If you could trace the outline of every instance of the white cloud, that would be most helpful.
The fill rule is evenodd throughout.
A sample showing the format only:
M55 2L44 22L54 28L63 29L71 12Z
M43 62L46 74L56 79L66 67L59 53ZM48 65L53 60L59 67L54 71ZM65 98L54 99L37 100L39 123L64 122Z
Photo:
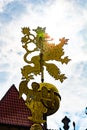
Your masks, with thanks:
M15 0L0 0L0 12L3 12L5 6L9 3Z

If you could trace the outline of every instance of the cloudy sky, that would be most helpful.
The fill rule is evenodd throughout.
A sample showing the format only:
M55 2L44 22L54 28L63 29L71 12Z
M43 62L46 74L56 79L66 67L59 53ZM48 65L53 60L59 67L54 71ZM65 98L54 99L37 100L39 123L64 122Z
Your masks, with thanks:
M22 49L21 39L22 35L21 30L22 27L29 27L33 29L38 27L36 26L46 27L46 31L50 36L54 38L56 43L58 43L59 38L60 38L64 37L69 39L68 45L66 46L65 47L65 55L68 55L71 60L68 65L61 65L60 67L62 72L65 73L68 78L61 84L59 81L55 81L52 77L51 81L48 74L44 75L47 77L45 81L51 83L53 83L59 90L60 94L62 98L60 108L58 112L57 112L53 115L48 117L48 128L53 128L57 129L63 127L63 124L61 122L65 115L71 119L70 125L70 129L73 130L73 126L72 124L74 120L76 123L76 129L79 130L85 130L87 127L87 116L85 113L85 109L87 106L87 34L86 36L87 30L87 0L0 0L0 98L2 98L6 92L10 87L13 83L18 89L18 86L21 80L22 75L21 74L20 68L22 68L24 64L23 58L24 52L23 47ZM37 82L40 82L37 80L36 78Z

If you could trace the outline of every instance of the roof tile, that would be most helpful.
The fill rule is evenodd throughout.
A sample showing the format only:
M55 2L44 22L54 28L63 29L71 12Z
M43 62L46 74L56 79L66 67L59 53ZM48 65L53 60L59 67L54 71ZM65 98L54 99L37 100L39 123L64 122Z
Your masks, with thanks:
M15 86L16 85L12 85L11 87L2 99L1 98L0 105L0 123L5 124L17 125L21 126L25 126L29 127L33 124L32 122L28 120L28 116L32 115L31 114L30 110L25 106L25 102L24 102L23 98L19 99L19 93Z

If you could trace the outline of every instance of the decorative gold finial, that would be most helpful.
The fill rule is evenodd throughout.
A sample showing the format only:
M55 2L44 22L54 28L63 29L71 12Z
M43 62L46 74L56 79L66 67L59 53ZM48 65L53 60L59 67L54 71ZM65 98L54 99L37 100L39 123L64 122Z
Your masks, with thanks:
M64 58L64 51L63 46L67 44L68 41L69 40L64 37L58 40L60 41L59 44L49 43L49 41L53 41L52 40L46 32L46 28L38 27L36 29L30 30L30 28L29 27L25 27L21 29L24 36L21 38L22 46L25 50L26 51L24 55L24 61L28 64L21 69L22 77L22 81L20 82L19 89L19 95L21 98L24 93L27 97L25 103L26 106L31 110L32 116L27 118L37 124L39 123L40 124L45 122L46 120L43 119L43 114L50 115L56 112L58 109L60 105L60 102L61 98L57 89L55 86L49 83L45 83L44 80L45 75L44 71L44 67L46 67L46 71L55 79L61 81L59 82L63 82L66 78L65 74L61 74L61 72L59 68L53 63L47 61L50 61L55 60L55 61L67 64L70 60L67 55ZM33 82L31 86L32 86L32 89L28 88L28 83L32 78L33 80L35 75L36 76L39 75L41 76L41 83ZM33 52L39 52L36 56L32 56L30 60L29 54L30 55L34 53ZM34 43L35 47L32 51L29 47L29 45L33 45ZM37 127L35 126L34 126L35 129ZM33 126L32 127L31 129L33 129ZM32 32L33 30L33 34Z
M58 40L60 41L59 44L49 43L50 38L46 32L45 33L45 28L37 27L37 29L33 29L34 33L35 34L32 34L30 28L24 28L26 27L22 28L22 32L24 35L21 40L23 48L24 48L26 52L24 56L24 61L29 64L27 65L25 65L21 70L23 78L24 79L28 80L29 81L34 78L34 75L41 75L41 80L43 83L44 79L44 67L46 67L46 69L50 75L56 79L56 80L60 80L60 82L63 82L66 78L65 74L61 74L61 72L59 68L53 63L49 63L46 61L54 60L58 62L61 62L62 64L66 64L71 60L68 57L68 56L63 57L64 53L64 51L63 46L67 44L68 40L69 39L65 39L64 37ZM40 53L36 56L33 56L30 61L29 59L29 55L34 52L36 51ZM33 44L31 43L35 44L36 47L32 50L29 49L29 44ZM33 66L31 65L33 62Z

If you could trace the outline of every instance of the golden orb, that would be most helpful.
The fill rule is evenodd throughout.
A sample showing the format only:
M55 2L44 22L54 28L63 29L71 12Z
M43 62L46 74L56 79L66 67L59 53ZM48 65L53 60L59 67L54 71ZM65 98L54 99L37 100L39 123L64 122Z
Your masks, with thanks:
M45 82L44 83L40 83L40 87L39 90L42 90L45 87L47 89L48 92L47 93L48 93L48 96L50 100L47 99L47 97L45 97L45 100L42 102L44 106L47 107L47 113L46 113L48 117L50 115L54 114L59 108L60 107L60 100L61 100L61 96L60 95L58 89L53 84L50 84L50 83L45 83ZM46 91L45 91L46 92ZM44 94L45 95L45 94ZM47 100L46 99L47 99Z

